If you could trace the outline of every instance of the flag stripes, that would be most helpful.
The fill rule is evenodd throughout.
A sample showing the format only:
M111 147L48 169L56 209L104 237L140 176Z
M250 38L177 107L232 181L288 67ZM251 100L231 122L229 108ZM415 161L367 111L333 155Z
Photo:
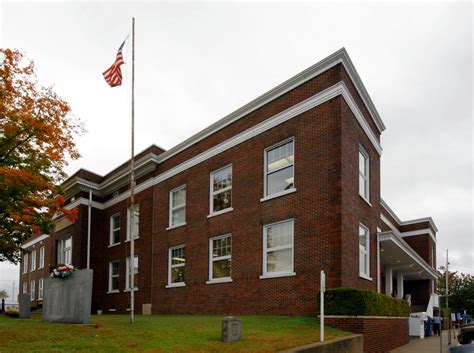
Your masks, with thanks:
M116 57L115 61L110 68L106 70L103 74L105 80L111 87L115 87L121 85L122 81L122 75L120 67L122 65L125 63L123 59L122 50L126 40L126 38L119 48Z

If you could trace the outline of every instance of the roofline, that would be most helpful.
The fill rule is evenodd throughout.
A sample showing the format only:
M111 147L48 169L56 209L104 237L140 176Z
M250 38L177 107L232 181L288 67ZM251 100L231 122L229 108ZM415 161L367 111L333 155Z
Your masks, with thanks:
M430 217L426 217L414 219L406 221L402 221L388 205L381 197L381 205L395 220L398 224L400 226L408 225L413 224L425 222L429 222L435 232L438 232L438 229L434 222L433 218L429 216Z

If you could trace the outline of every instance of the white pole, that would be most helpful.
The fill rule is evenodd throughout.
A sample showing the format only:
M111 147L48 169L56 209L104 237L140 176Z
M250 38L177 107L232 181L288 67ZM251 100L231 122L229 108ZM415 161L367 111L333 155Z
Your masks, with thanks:
M90 188L89 193L89 198L88 211L87 240L87 269L91 268L90 267L90 251L91 231L91 218L92 198L92 191Z
M446 306L448 318L448 345L452 344L451 343L451 314L449 308L449 300L448 302L449 294L449 287L448 283L449 269L448 252L448 248L446 251L446 282L445 280L446 286Z
M325 283L326 277L325 279L325 274L323 270L321 270L320 281L320 341L324 343L324 301Z
M134 72L135 50L135 19L136 18L132 17L132 93L131 136L131 161L130 165L131 171L131 182L130 189L131 193L130 200L130 220L129 224L130 244L130 259L129 264L130 284L129 282L130 290L130 323L134 323L134 256L134 241L133 226L135 209L134 200L134 189L135 185L134 176Z

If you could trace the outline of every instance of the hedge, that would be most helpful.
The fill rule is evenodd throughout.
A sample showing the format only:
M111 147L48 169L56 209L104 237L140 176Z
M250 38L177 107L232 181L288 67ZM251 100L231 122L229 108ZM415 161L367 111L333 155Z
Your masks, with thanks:
M332 315L365 316L379 316L408 317L410 314L410 308L408 302L401 299L393 298L390 296L367 290L360 290L352 288L332 288L325 291L325 315ZM318 305L317 310L319 313L319 300L320 296L318 294Z

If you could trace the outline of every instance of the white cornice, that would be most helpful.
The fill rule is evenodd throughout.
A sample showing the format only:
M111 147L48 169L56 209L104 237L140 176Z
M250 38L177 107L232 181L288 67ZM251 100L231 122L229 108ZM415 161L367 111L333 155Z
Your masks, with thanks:
M398 231L398 230L388 219L382 212L380 215L382 221L392 230L396 232L402 237L406 237L420 235L424 235L429 234L434 243L438 242L437 241L435 235L431 229L429 228L411 231L403 232Z
M25 249L29 248L31 246L35 245L37 243L42 241L50 236L51 235L45 234L42 235L21 245L22 248Z
M437 274L435 270L428 264L426 262L423 258L410 247L396 231L388 231L379 233L379 242L390 240L394 242L398 246L408 255L416 261L426 272L432 276L432 278L437 278Z

